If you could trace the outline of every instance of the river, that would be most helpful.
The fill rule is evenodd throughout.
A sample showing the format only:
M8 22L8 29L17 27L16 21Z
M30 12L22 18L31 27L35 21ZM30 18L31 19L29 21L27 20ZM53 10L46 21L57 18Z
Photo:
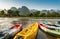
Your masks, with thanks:
M60 21L60 19L36 19L30 18L32 19L28 18L30 19L26 18L21 19L23 18L0 18L0 31L1 31L10 27L11 27L12 24L13 26L12 21L16 21L20 20L20 23L24 24L23 27L24 28L25 28L29 25L35 22L37 22L40 23L38 22L48 21L52 22L54 25L56 21ZM48 36L43 32L39 29L38 32L37 39L47 39L50 37ZM51 39L54 37L51 38L49 39ZM55 39L56 38L54 38L54 39Z

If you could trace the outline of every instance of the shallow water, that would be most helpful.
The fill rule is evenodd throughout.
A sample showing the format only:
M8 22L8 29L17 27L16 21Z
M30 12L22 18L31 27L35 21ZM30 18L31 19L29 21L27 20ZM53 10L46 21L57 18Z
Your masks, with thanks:
M48 21L52 22L54 25L56 21L60 21L60 19L32 19L32 18L27 20L26 21L24 17L24 20L20 20L20 24L21 22L23 24L23 28L25 28L29 25L35 22L39 22ZM10 25L14 25L12 23L12 21L16 20L14 21L19 21L17 20L22 18L0 18L0 31L4 29L6 29L12 26ZM37 39L48 39L48 36L40 30L38 30L38 32ZM4 26L3 24L4 22ZM2 20L2 21L1 22L1 20Z

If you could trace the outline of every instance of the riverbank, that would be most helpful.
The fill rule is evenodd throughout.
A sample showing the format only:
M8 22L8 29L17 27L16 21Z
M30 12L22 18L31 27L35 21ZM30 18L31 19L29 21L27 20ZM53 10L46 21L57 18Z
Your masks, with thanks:
M60 19L60 17L0 17L1 18L29 18L32 19L30 18L37 19Z

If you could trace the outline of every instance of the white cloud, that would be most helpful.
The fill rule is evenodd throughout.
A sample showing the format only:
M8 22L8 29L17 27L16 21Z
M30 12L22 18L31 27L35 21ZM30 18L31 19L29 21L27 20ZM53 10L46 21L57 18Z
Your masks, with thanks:
M0 0L0 9L8 9L12 7L18 7L22 6L21 3L16 3L12 1L12 2L2 0L4 1L2 1Z

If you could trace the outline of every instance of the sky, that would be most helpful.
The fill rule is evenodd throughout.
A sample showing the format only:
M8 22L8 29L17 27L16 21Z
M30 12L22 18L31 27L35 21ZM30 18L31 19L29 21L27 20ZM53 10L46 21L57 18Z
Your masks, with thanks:
M59 9L60 11L60 0L0 0L0 9L8 9L12 7L17 7L18 8L24 6L28 7L30 9L35 9L39 10L43 10L47 9L45 10L52 9Z

